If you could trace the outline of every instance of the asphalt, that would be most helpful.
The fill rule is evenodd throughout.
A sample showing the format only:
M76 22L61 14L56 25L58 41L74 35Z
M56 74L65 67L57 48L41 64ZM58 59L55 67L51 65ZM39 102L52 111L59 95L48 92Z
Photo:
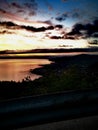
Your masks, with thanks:
M52 123L44 124L35 126L29 127L18 129L16 130L98 130L98 115L94 116L93 116L81 118L71 120L63 121L56 122Z

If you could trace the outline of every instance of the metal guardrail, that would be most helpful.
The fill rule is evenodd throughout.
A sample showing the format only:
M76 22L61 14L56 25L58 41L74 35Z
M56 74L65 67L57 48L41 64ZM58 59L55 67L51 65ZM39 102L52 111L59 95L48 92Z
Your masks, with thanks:
M3 101L0 102L0 129L10 129L24 127L34 125L51 122L56 121L66 120L75 118L89 116L98 114L98 89L90 89L88 90L82 90L72 91L60 93L44 95L32 97L27 97L9 100Z

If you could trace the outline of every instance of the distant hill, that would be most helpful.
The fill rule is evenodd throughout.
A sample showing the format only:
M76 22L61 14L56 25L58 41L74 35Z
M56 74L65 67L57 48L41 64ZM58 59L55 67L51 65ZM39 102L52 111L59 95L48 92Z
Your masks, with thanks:
M8 50L0 51L0 54L18 54L31 53L56 53L69 52L94 52L98 51L98 47L91 47L87 48L79 48L73 49L75 48L71 49L63 49L65 48L60 49L56 48L58 49L39 49L25 50Z

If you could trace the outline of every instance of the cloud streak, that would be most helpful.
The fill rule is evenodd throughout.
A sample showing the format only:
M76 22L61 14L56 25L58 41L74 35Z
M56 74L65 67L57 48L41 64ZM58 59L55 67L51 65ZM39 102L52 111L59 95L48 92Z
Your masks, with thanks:
M83 17L82 12L81 14L80 10L77 9L76 11L75 9L69 12L66 12L56 17L55 20L60 21L58 22L62 22L69 18L78 19Z
M61 25L49 26L45 27L43 26L38 28L30 26L18 25L12 22L0 22L0 26L5 28L6 30L9 29L13 30L24 29L28 31L35 32L45 32L45 31L57 29L58 30L62 29L64 27ZM47 22L47 21L46 20L46 22ZM5 32L4 31L4 33L5 33Z
M5 34L3 35L8 34L13 34L20 35L25 37L29 37L27 38L32 37L32 38L34 37L38 39L48 39L46 38L51 39L63 39L62 35L63 37L62 32L63 26L59 24L55 25L51 25L44 27L46 26L38 27L30 26L18 25L12 22L0 22L0 26L2 29L0 31L0 35Z
M69 13L66 13L62 14L62 15L55 18L56 20L60 22L64 21L69 17L68 14Z
M33 16L36 15L38 7L38 6L35 0L27 1L25 3L25 0L22 4L21 1L19 2L20 1L16 2L18 1L13 2L9 1L8 2L5 0L1 2L0 7L1 8L0 11L3 13L8 12L13 14L16 15L20 16L20 17L28 19Z
M25 19L20 17L15 14L8 12L0 8L0 20L3 21L12 21L17 24L22 25L31 26L35 26L39 27L40 25L40 27L45 26L51 26L54 24L52 22L48 20L44 21L37 21L29 20L25 20Z

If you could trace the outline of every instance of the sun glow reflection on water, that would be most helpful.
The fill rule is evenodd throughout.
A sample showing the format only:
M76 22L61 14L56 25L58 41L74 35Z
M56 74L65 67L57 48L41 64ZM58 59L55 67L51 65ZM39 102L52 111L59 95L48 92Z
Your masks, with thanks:
M36 68L40 68L42 66L40 65L48 64L52 63L47 59L0 59L0 80L3 81L12 81L10 80L16 81L20 81L25 78L25 77L30 76L32 80L39 78L41 76L34 74L30 73L30 69L32 69L32 70Z

